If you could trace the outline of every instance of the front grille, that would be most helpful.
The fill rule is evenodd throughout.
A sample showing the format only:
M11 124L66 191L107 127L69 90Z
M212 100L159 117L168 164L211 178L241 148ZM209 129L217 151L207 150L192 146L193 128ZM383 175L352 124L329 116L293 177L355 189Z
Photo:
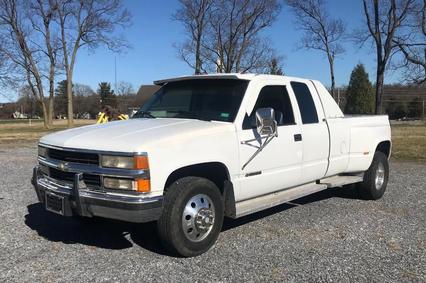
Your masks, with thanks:
M74 182L75 173L70 172L66 172L53 168L49 168L49 176L54 179L62 181L70 182ZM95 186L100 187L101 185L101 179L99 175L87 174L83 174L83 181L89 186Z
M53 159L69 162L79 163L86 164L91 164L98 165L99 163L99 155L95 153L76 152L72 151L62 150L53 149L49 148L48 151L48 156Z
M54 168L49 168L49 176L54 179L63 181L72 182L74 181L75 173L67 172L62 171Z

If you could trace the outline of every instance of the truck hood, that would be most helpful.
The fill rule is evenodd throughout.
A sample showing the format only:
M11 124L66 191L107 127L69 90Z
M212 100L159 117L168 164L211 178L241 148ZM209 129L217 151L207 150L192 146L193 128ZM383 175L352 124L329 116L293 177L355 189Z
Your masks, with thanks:
M67 148L124 152L135 152L146 151L151 147L162 143L173 142L173 143L182 142L189 138L215 135L220 132L234 130L233 124L229 123L204 121L189 119L158 119L132 119L125 121L119 121L103 124L80 127L49 134L40 139L40 144Z

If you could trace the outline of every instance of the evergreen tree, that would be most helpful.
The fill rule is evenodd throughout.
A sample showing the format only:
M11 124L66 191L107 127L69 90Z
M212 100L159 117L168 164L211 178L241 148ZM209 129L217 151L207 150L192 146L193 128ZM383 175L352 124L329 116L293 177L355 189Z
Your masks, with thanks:
M63 81L58 82L57 88L55 89L55 93L57 97L66 97L67 89L66 91L67 85L67 81L65 80L61 80Z
M113 90L111 90L111 86L110 83L105 82L101 82L97 91L98 95L100 96L101 102L101 107L108 105L115 108L116 106L117 108L117 102L116 97Z
M66 115L67 111L67 81L65 80L61 80L63 81L58 82L57 86L55 90L55 101L54 99L55 106L54 108L57 115Z
M375 100L373 88L363 64L358 64L354 69L351 74L349 85L346 93L347 101L345 109L345 113L350 114L370 114L374 112L374 106Z
M272 58L271 62L270 63L270 69L269 73L273 75L283 75L283 73L282 69L279 65L279 60L276 58Z

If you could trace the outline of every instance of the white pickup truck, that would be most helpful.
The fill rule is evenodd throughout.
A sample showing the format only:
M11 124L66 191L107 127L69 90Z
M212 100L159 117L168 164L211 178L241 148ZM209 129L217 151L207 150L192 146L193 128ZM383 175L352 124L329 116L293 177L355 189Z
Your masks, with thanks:
M361 196L367 199L378 199L385 193L389 172L388 160L391 152L391 134L388 116L345 116L322 84L317 81L282 76L245 74L217 74L174 78L155 82L163 87L129 120L75 128L45 136L39 141L38 164L34 169L32 181L39 199L48 210L65 216L90 217L96 216L133 222L157 221L159 238L171 252L184 256L195 256L207 251L215 242L221 230L224 216L237 218L332 187L338 187L356 183Z

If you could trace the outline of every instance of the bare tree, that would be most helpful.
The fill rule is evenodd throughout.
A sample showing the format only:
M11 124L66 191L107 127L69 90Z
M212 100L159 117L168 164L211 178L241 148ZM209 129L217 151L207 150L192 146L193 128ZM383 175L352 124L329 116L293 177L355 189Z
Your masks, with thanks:
M404 81L411 83L422 84L426 82L426 0L416 2L413 6L412 12L409 18L408 28L402 33L397 34L393 40L394 43L402 54L403 60L396 66L403 69Z
M182 44L177 46L181 59L194 69L195 74L200 74L202 71L201 45L203 40L205 30L208 23L208 17L212 6L213 0L179 0L180 7L173 16L174 19L182 23L187 33L187 40Z
M31 118L35 118L40 115L39 111L40 109L40 105L37 100L33 95L31 89L27 86L29 85L24 85L19 88L19 92L18 93L19 97L17 103L20 104L21 108L21 113L26 114Z
M244 72L268 69L268 65L274 55L274 52L268 40L260 37L259 33L263 30L272 25L280 11L281 7L276 0L221 0L216 3L210 18L210 23L212 31L209 39L205 46L207 53L207 57L214 64L218 72Z
M78 83L74 83L73 86L73 93L77 96L87 97L96 94L90 86L83 84Z
M9 77L7 69L9 64L8 63L7 55L2 52L0 52L0 86L3 87L6 85ZM1 46L5 43L2 42L4 41L2 37L0 37L0 50L1 50L5 49Z
M209 4L205 10L201 13L203 22L202 31L202 35L198 34L199 45L193 43L195 40L187 42L178 47L182 58L197 72L205 73L206 72L235 72L266 71L274 55L274 51L271 47L270 42L265 38L260 37L260 32L270 26L275 20L280 11L281 7L277 0L217 0L208 2ZM199 63L198 67L186 59L193 55ZM180 14L194 14L187 11L187 6L181 5ZM184 22L187 31L189 30ZM190 38L195 39L191 34Z
M1 35L3 40L0 52L6 57L9 62L21 70L32 93L42 105L44 120L44 125L47 129L51 123L49 120L49 108L50 102L46 105L44 96L43 77L43 65L44 59L41 51L43 48L32 32L30 16L24 12L29 9L29 1L9 0L0 0L0 15ZM49 97L49 100L54 98Z
M78 52L82 47L86 47L90 49L94 49L101 45L103 45L114 51L118 51L120 48L127 47L126 41L122 38L115 36L114 33L117 27L126 27L130 22L130 14L128 10L123 7L122 0L54 0L58 9L58 22L60 27L62 51L64 58L64 68L68 85L67 90L67 101L68 107L67 111L68 121L68 126L72 126L74 113L73 108L72 83L74 69Z
M361 43L369 39L372 39L376 48L377 65L376 74L376 91L375 112L376 114L381 113L383 90L385 73L392 56L398 51L398 47L395 41L398 32L403 31L406 26L410 14L415 4L416 0L391 0L387 1L371 0L363 0L363 6L368 32L362 31L358 34L367 34L367 36L357 36Z
M327 57L330 69L331 85L331 92L334 98L335 92L335 79L334 64L336 56L343 53L344 49L341 43L345 32L345 25L342 20L333 18L327 13L327 9L323 0L307 0L303 1L293 0L287 0L287 4L291 7L295 15L296 22L299 28L304 32L303 37L301 40L301 48L317 50L324 52Z
M121 96L130 95L134 95L135 93L134 89L131 83L123 81L119 81L121 82L118 82L115 92L117 95Z
M46 1L40 0L35 0L30 2L30 5L28 11L27 16L31 23L31 27L40 35L44 42L44 46L40 46L40 50L48 59L48 69L46 77L49 85L48 113L48 122L51 126L53 124L54 106L55 82L55 78L57 71L57 59L59 55L60 48L59 47L59 40L58 35L52 32L53 28L52 27L56 12L57 7L53 0ZM31 40L34 41L33 37Z
M16 82L13 78L13 75L15 71L14 67L16 67L12 64L10 64L10 60L8 58L7 54L6 54L1 50L5 50L5 43L6 41L5 36L0 33L0 95L1 95L11 101L13 100L13 99L1 91L10 87L16 86ZM0 26L1 28L1 24L0 22Z

